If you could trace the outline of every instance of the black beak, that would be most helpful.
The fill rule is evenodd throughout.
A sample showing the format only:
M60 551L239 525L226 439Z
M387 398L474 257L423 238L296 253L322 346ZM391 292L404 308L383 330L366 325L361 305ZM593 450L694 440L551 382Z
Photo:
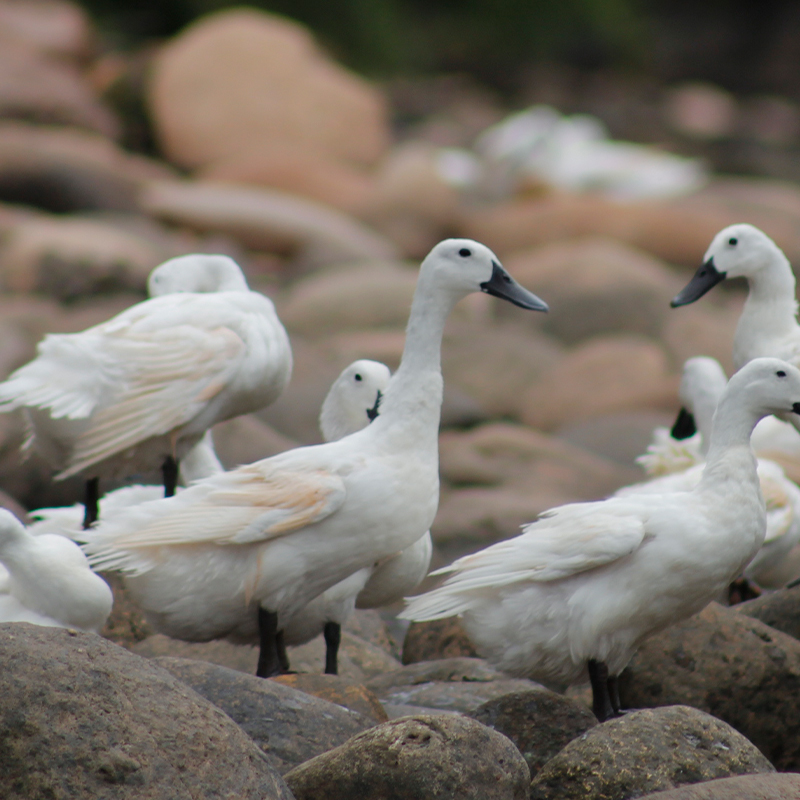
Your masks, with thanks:
M671 430L671 435L673 439L680 440L687 439L695 435L697 430L693 415L684 408L681 408L674 424Z
M684 288L670 303L673 308L689 304L699 299L712 288L726 278L726 273L717 271L712 257L702 264L690 281Z
M794 402L792 408L792 412L798 414L800 414L800 402Z
M537 296L520 285L507 273L499 263L492 261L493 269L491 279L479 285L482 291L489 294L506 300L518 306L526 309L546 312L550 309L547 304Z
M383 396L381 391L378 389L375 403L373 407L367 409L366 413L370 423L374 421L379 414L379 407Z

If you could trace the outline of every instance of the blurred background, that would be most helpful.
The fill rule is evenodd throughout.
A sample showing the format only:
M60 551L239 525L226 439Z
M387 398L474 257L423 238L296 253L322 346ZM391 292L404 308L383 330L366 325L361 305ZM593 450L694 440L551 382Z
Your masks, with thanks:
M731 337L743 300L743 286L723 285L695 305L671 311L668 300L686 283L718 229L743 220L764 228L796 263L800 257L800 33L800 5L790 2L615 0L343 0L337 3L277 0L242 6L216 0L0 0L0 378L31 358L45 332L83 330L143 298L148 271L168 257L194 251L226 252L242 263L252 287L271 295L290 333L297 363L285 396L265 412L218 426L214 439L227 466L264 457L292 444L316 441L319 403L342 366L366 356L397 367L418 262L439 239L453 235L477 238L493 248L514 276L551 303L550 315L531 315L482 295L458 306L448 325L443 354L446 391L441 440L443 495L435 527L436 563L517 532L519 524L557 503L600 497L643 476L633 459L645 449L655 425L669 423L678 408L677 385L683 359L700 353L715 356L730 370ZM14 415L0 415L0 487L25 508L76 501L81 481L53 484L43 463L18 456L25 425Z

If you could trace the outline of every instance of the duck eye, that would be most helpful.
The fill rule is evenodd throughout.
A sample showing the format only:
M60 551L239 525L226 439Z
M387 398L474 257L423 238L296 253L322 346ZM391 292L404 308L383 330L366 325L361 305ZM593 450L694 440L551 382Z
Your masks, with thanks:
M783 378L787 376L786 375L785 371L781 370L780 370L776 372L776 374L779 378Z
M736 237L732 237L728 240L728 244L731 246L736 246L738 242L738 240Z
M355 380L359 382L363 380L361 374L357 373L356 373L354 377Z
M466 257L464 258L471 256L472 253L470 249L466 248L463 248L459 250L459 255L462 257Z

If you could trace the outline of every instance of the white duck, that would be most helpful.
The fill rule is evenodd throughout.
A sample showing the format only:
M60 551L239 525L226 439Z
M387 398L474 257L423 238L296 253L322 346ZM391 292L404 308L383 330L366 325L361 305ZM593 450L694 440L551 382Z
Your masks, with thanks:
M123 570L131 576L126 583L144 609L159 620L158 628L177 638L199 641L223 638L250 642L258 630L261 648L257 675L268 676L281 671L277 639L280 618L288 619L324 591L358 571L415 544L430 527L438 504L438 428L442 395L441 342L445 321L454 304L471 292L484 291L530 309L546 310L546 304L511 279L488 248L472 240L453 239L439 243L422 263L407 330L406 343L400 367L389 383L381 412L373 424L338 441L291 450L196 483L174 497L143 504L98 524L85 548L97 568Z
M413 599L401 617L423 621L461 614L468 634L485 656L506 672L547 682L575 683L588 673L593 689L593 710L600 721L620 712L616 680L642 641L649 635L699 611L730 584L761 546L765 531L765 511L749 437L759 418L774 412L800 413L800 370L778 359L756 359L733 376L724 392L715 415L705 470L699 484L690 492L615 497L599 502L572 504L550 510L524 528L523 534L456 561L442 572L451 575L441 587Z
M363 568L321 594L289 619L281 620L284 645L304 644L322 633L326 644L325 673L338 674L338 652L341 636L341 627L356 608L374 608L397 601L413 590L427 574L432 552L432 542L429 530L417 542L383 561ZM362 429L378 416L380 404L391 374L385 364L368 360L359 360L345 368L332 386L323 404L320 416L320 427L325 441L334 441ZM288 659L282 654L284 670L288 670Z
M166 495L174 493L179 461L214 423L261 408L275 400L289 380L292 364L289 340L269 298L250 290L238 265L227 256L195 254L172 259L154 269L147 284L152 298L130 308L106 322L75 334L50 334L39 344L37 357L0 384L0 412L24 407L31 425L31 443L58 471L57 480L81 473L88 475L86 496L87 526L96 518L99 475L121 476L162 467Z
M111 611L113 600L111 589L100 576L93 573L79 546L63 536L52 534L33 535L8 511L0 508L0 561L4 568L0 577L0 622L27 622L39 625L74 628L99 633Z
M643 493L663 493L671 491L689 491L700 482L708 449L714 413L727 384L727 376L717 360L707 357L694 357L685 361L680 388L680 396L683 406L671 434L665 428L654 431L655 442L648 447L648 453L637 459L649 474L658 476L648 481L619 489L615 494L622 497ZM757 467L761 490L766 502L766 536L762 547L744 571L745 581L736 580L731 588L730 598L746 599L759 593L747 581L752 580L762 587L774 588L769 577L800 539L800 488L787 478L781 466L773 461L758 457ZM756 434L761 426L776 418L767 416L759 422L751 438L751 445L758 456ZM687 464L693 454L694 461Z

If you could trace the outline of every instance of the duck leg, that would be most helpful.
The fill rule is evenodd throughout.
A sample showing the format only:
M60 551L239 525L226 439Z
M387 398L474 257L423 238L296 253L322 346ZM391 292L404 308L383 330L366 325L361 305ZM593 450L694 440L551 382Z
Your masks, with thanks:
M603 662L591 659L587 662L593 697L592 710L599 722L603 722L617 715L616 714L611 699L609 687L609 677L607 665Z
M730 606L749 600L754 599L762 595L762 590L758 586L743 575L730 584L728 592L728 600Z
M162 473L165 497L170 497L175 496L178 478L179 468L177 459L170 455L166 457L162 465Z
M278 623L278 614L259 607L258 615L260 642L260 649L256 676L264 678L272 677L282 673L282 666L280 654Z
M338 652L341 640L341 627L338 623L332 622L326 622L323 633L326 645L325 674L338 675Z
M620 716L624 713L621 708L621 704L619 692L619 683L618 676L609 676L607 680L607 684L610 701L614 716Z
M276 636L276 644L277 652L282 674L290 673L290 664L284 639L284 630L279 630Z
M84 499L85 512L82 527L85 531L99 518L99 477L93 477L86 481Z

